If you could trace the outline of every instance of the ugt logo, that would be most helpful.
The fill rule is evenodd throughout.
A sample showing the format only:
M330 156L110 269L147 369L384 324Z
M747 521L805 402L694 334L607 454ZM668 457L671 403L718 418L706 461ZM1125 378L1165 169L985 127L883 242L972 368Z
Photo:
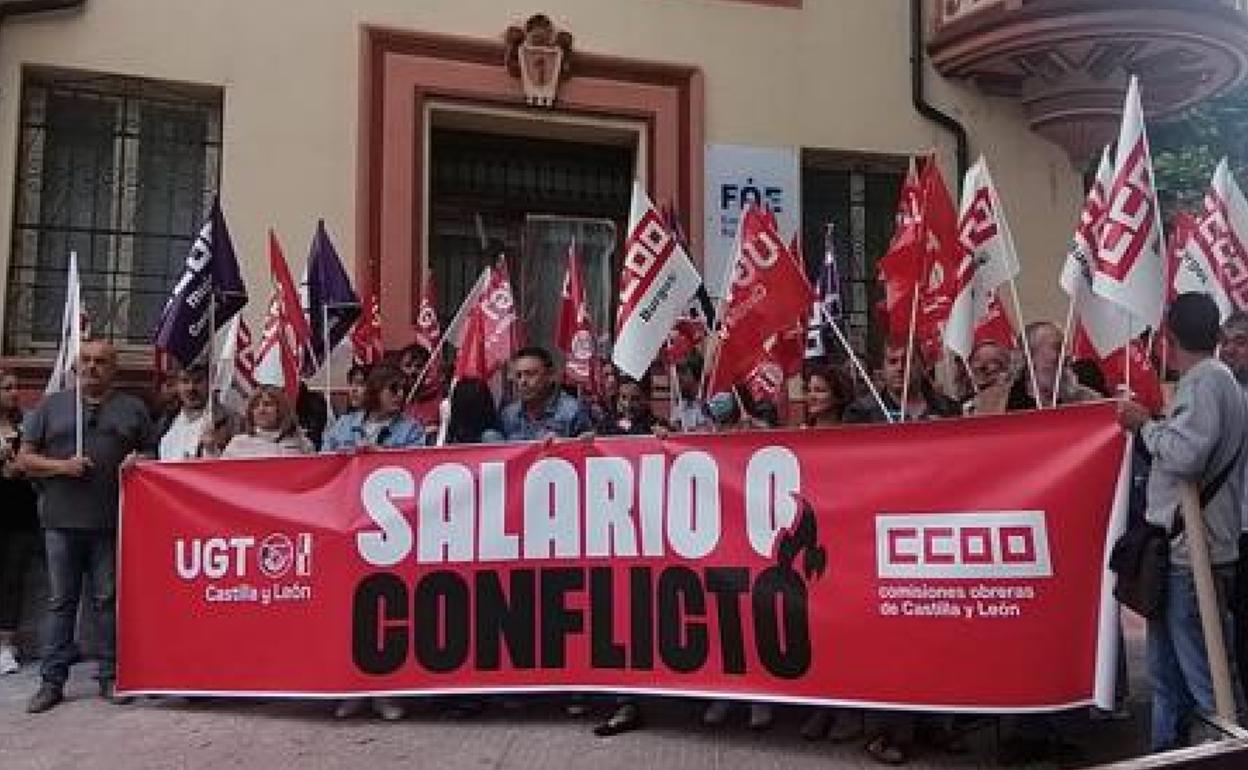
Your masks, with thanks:
M175 571L183 580L193 580L201 576L211 579L220 579L228 576L242 578L249 577L253 568L269 579L279 579L293 572L295 576L305 577L311 575L312 533L297 533L293 539L284 533L272 533L259 540L249 535L224 536L204 538L176 538L174 544Z

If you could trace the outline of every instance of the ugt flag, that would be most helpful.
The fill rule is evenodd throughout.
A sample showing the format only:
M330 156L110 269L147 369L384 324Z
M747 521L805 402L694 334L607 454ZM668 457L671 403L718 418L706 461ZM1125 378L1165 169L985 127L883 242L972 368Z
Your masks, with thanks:
M165 351L183 367L189 366L205 354L213 335L247 304L247 295L234 249L218 199L214 198L210 213L193 245L187 258L185 271L175 286L161 316L154 338L155 346ZM214 321L210 329L210 318Z
M361 315L360 300L352 288L346 272L325 228L324 220L319 220L309 253L307 268L307 305L310 334L301 358L301 370L305 377L311 376L322 366Z
M645 375L678 319L682 316L702 281L684 249L668 227L639 182L635 180L620 283L613 362L627 375L639 379Z
M255 376L258 383L283 387L293 404L299 390L299 353L308 343L311 331L302 310L296 288L275 233L269 230L270 269L274 286L258 352Z

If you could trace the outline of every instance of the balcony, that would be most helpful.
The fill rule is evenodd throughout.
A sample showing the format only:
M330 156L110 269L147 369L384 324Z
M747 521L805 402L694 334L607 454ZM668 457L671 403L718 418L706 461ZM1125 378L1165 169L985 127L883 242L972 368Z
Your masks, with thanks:
M935 67L945 77L969 80L985 93L1020 99L1033 130L1065 148L1075 163L1081 164L1115 137L1127 80L1132 73L1140 77L1145 111L1150 120L1174 116L1204 100L1226 92L1248 79L1248 0L936 0L935 32L927 48Z

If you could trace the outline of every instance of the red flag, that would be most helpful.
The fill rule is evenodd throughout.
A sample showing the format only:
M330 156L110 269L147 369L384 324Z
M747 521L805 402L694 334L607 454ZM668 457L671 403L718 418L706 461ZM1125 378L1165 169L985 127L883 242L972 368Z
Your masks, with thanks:
M439 349L442 333L436 310L436 292L431 272L426 272L422 286L421 297L416 319L415 342L426 350L432 358L437 352L438 358L436 363L428 367L424 381L420 383L422 393L439 393L442 388L442 369Z
M922 190L914 159L912 158L899 195L893 235L887 252L877 263L879 279L886 293L880 309L888 339L895 344L907 340L915 288L919 280L922 259L916 249L920 242Z
M599 367L596 353L595 334L586 299L580 263L581 257L574 241L569 247L567 257L567 267L563 284L561 302L555 336L555 345L563 352L565 359L564 377L567 382L591 393L596 393Z
M300 379L299 352L311 337L311 329L302 309L298 293L275 233L269 230L269 250L271 274L274 286L260 348L257 354L257 382L283 386L292 401L297 397Z
M994 293L993 297L989 304L987 314L977 325L974 331L975 346L985 342L993 342L1009 349L1017 347L1017 335L1010 318L1006 313L998 295Z
M515 296L509 279L505 258L500 257L498 263L491 269L488 283L477 304L481 308L485 355L485 368L487 377L504 367L521 344L519 322L516 312Z
M1151 414L1160 414L1164 406L1164 401L1159 376L1150 359L1144 342L1140 338L1130 342L1128 355L1121 349L1100 361L1100 368L1108 386L1112 392L1127 383L1126 366L1130 367L1130 387L1137 402L1149 409Z
M762 345L772 336L791 327L796 319L803 319L810 310L814 294L809 283L778 234L766 222L765 215L756 207L744 213L738 254L734 263L733 279L720 327L723 350L720 358L729 353L743 354Z
M709 382L724 385L740 382L759 360L764 349L771 347L772 338L793 328L795 320L804 328L804 321L812 305L814 293L804 273L777 233L768 223L766 213L752 207L743 214L739 251L734 262L734 275L724 313L719 326L719 347ZM801 344L804 351L804 330Z
M369 293L361 299L362 312L350 334L354 360L357 364L369 366L377 364L382 358L384 354L380 316L379 300L376 295Z
M489 367L486 349L486 317L482 304L476 303L469 309L455 363L454 379L472 378L486 380L491 376L494 370Z
M960 266L965 254L959 244L958 214L935 159L925 164L921 176L923 196L919 230L922 260L918 314L916 321L916 334L920 339L939 338L943 325L948 318L954 302L961 289Z

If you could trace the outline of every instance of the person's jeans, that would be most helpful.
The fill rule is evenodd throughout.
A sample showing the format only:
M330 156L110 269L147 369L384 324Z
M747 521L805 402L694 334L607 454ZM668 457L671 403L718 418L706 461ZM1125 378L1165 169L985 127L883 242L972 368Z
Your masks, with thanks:
M1194 577L1189 568L1172 566L1167 579L1165 602L1161 616L1148 622L1146 660L1153 691L1151 747L1153 751L1165 751L1185 744L1194 713L1215 714L1215 700L1199 612ZM1235 565L1217 565L1213 570L1223 628L1228 652L1233 649L1231 620L1227 606L1235 578Z
M70 665L76 653L75 636L79 600L83 587L83 578L89 576L96 619L99 654L98 678L102 680L112 680L115 674L115 555L116 541L115 532L100 530L49 529L44 532L50 587L49 608L45 629L45 653L41 671L42 679L47 683L60 687L67 681Z

